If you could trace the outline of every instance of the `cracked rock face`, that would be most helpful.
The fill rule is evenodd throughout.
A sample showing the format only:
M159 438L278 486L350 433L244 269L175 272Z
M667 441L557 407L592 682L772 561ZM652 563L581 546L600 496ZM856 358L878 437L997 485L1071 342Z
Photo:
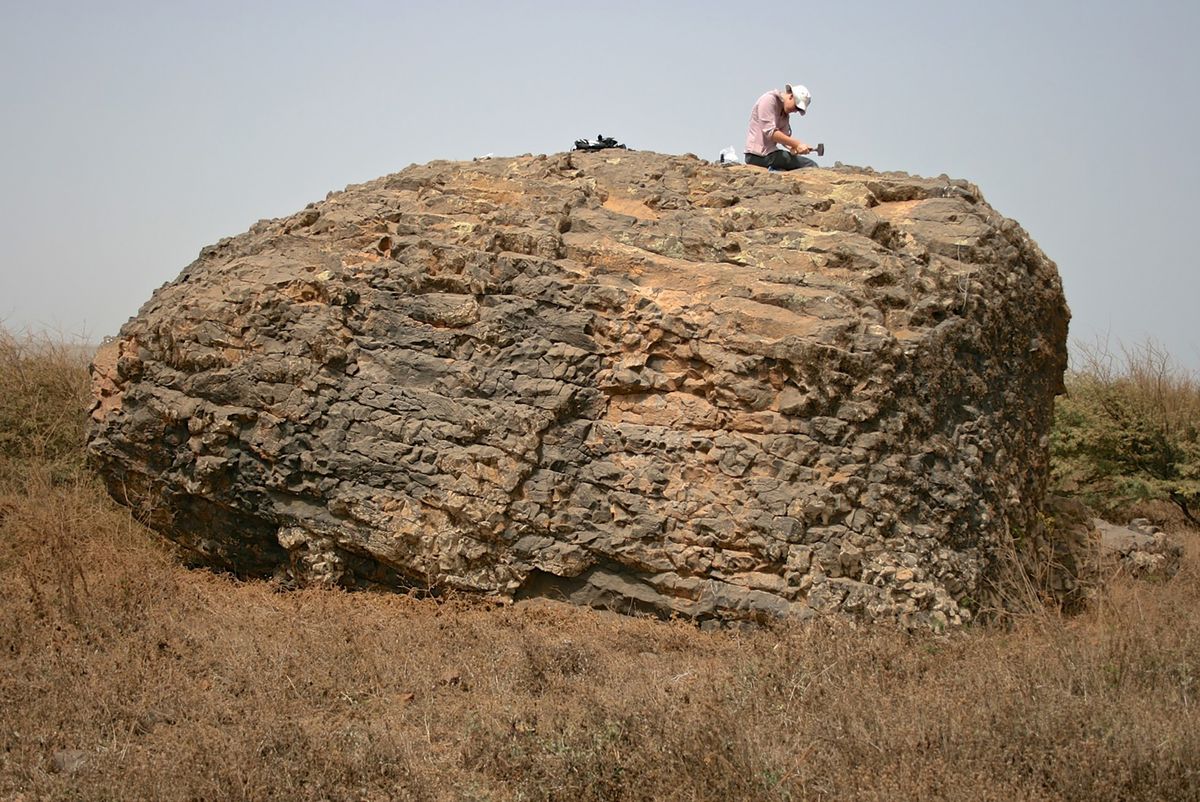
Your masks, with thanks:
M299 582L472 591L506 599L545 595L630 610L729 619L834 612L936 627L962 622L996 594L1004 556L1037 535L1047 467L1046 437L1066 358L1067 311L1056 269L1017 224L993 211L970 183L844 168L778 174L650 153L608 152L426 164L336 193L288 218L265 221L210 248L150 300L95 357L90 453L114 497L204 561L251 575L286 575Z

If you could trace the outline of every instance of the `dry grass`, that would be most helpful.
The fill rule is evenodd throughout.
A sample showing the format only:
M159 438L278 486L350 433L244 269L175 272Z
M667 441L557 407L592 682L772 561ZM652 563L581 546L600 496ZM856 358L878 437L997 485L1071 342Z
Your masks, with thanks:
M1075 617L1029 616L1007 631L978 628L937 637L835 622L707 634L684 622L659 622L544 603L502 608L460 600L440 603L397 596L320 591L292 592L180 567L163 544L106 499L95 480L55 458L4 454L0 503L0 799L346 800L830 799L1163 800L1200 798L1200 541L1184 533L1189 551L1182 574L1161 584L1114 581L1093 608ZM87 761L74 773L53 773L51 756L64 749L83 751ZM72 398L77 381L63 381L60 404Z
M82 345L45 339L19 338L0 328L0 481L10 479L32 464L42 467L49 466L58 477L75 472L82 467L84 426L83 405L88 394L88 377L86 368L91 351Z

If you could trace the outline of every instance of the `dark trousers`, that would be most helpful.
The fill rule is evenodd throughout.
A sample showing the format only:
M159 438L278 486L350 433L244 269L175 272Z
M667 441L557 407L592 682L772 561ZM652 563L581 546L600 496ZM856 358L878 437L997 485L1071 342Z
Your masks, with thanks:
M803 156L796 155L784 150L778 149L765 156L745 152L745 159L747 164L764 167L778 171L787 171L809 167L817 167L816 162Z

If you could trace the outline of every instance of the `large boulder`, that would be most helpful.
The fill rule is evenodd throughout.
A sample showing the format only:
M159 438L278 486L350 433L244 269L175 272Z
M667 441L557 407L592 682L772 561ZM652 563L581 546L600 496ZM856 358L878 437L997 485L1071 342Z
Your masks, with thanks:
M162 287L95 359L90 453L114 497L203 560L248 575L285 575L291 581L477 592L505 599L542 595L699 618L754 618L827 611L936 627L962 622L979 606L1003 601L1014 558L1039 537L1053 398L1061 389L1068 315L1056 269L1017 223L994 212L971 183L841 167L784 174L650 153L611 151L426 164L338 192L287 218L264 221L205 250L175 281Z

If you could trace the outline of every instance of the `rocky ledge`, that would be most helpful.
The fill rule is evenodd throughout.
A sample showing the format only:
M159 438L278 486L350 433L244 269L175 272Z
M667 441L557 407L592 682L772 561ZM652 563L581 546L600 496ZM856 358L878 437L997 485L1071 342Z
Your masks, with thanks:
M612 151L426 164L336 193L287 218L266 221L208 248L96 354L89 449L113 496L204 562L291 581L477 592L504 599L538 596L700 618L739 619L835 612L935 628L968 620L981 605L998 604L1015 557L1047 542L1040 512L1047 472L1047 434L1066 359L1067 312L1057 270L1017 223L993 211L969 182L841 167L784 174L650 153ZM1072 578L1056 577L1054 591L1071 593Z

